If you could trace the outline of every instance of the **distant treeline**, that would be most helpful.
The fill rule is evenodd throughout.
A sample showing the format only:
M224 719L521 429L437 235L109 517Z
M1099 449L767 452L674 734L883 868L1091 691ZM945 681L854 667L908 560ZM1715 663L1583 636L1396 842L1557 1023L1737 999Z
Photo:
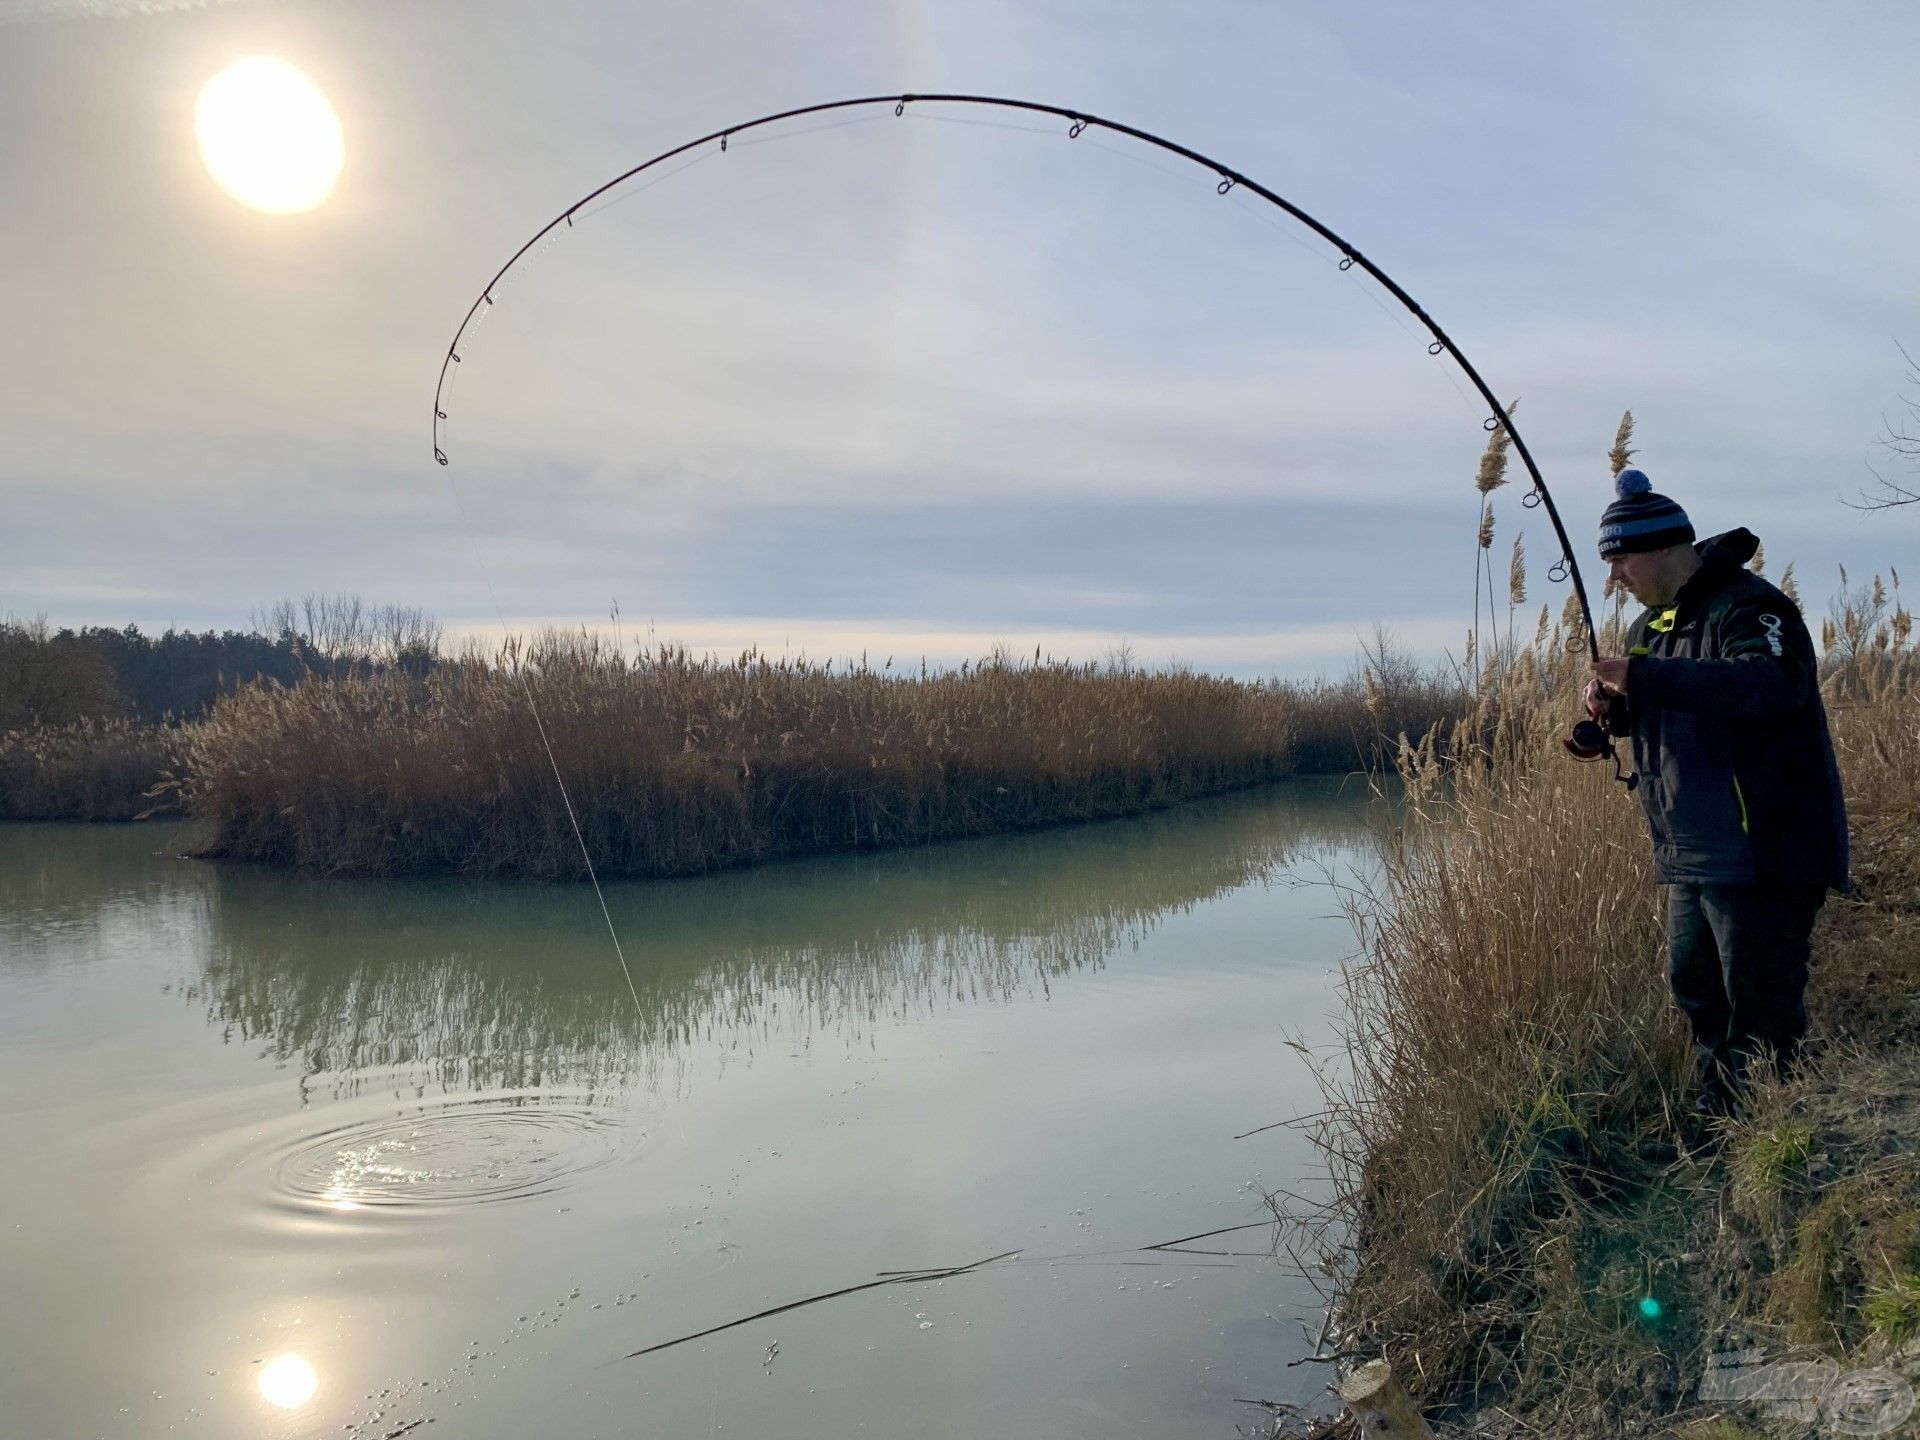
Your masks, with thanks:
M196 632L172 629L151 636L135 626L52 629L45 620L0 619L0 732L36 726L64 726L82 721L129 720L149 725L203 718L218 697L246 683L267 678L288 685L312 675L332 677L398 666L419 674L439 657L441 634L438 624L416 607L367 605L356 596L309 596L299 601L285 600L255 613L252 629Z
M293 636L271 637L242 631L200 632L170 630L150 636L131 625L119 631L95 626L75 632L60 632L59 640L94 652L103 664L125 716L149 724L202 716L220 694L250 680L269 678L290 684L298 680L306 669L301 648Z

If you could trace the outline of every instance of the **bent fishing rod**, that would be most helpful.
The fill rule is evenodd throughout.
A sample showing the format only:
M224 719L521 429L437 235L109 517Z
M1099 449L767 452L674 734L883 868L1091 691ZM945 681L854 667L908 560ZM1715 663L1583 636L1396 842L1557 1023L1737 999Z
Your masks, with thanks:
M558 229L571 228L582 209L635 177L681 156L716 145L724 153L733 137L770 126L815 115L891 105L896 117L903 117L910 106L933 104L996 109L1050 116L1066 122L1065 137L1075 140L1092 128L1133 139L1214 173L1217 193L1224 196L1239 188L1250 192L1314 232L1340 253L1339 270L1361 269L1387 292L1430 333L1429 354L1449 356L1489 407L1484 428L1490 432L1504 429L1530 478L1532 489L1521 501L1526 508L1544 508L1563 553L1547 573L1553 582L1571 581L1586 630L1590 658L1598 660L1597 629L1572 544L1540 469L1510 415L1460 347L1418 302L1375 262L1321 220L1268 187L1212 157L1147 130L1081 110L1034 101L964 93L900 93L835 100L787 109L730 125L661 152L600 185L565 208L518 248L486 285L463 318L442 362L434 397L433 452L438 465L450 465L441 430L448 417L443 403L452 368L461 363L460 345L482 312L496 303L493 291L518 263Z
M445 445L446 402L449 382L462 360L461 345L496 302L495 290L513 269L558 231L572 228L583 208L629 181L676 158L716 146L724 154L735 137L792 120L891 105L895 118L905 117L910 107L934 105L983 108L1052 117L1065 123L1065 138L1075 141L1092 128L1123 136L1213 173L1219 196L1244 188L1313 232L1338 251L1340 271L1360 270L1375 281L1429 333L1428 354L1448 356L1479 394L1490 411L1482 426L1489 432L1505 431L1533 486L1521 501L1526 508L1544 508L1563 552L1547 573L1553 582L1571 581L1585 628L1590 659L1598 660L1598 633L1587 593L1566 528L1537 463L1507 410L1456 342L1402 286L1349 241L1300 206L1224 162L1142 128L1077 109L1033 101L965 93L899 93L834 100L786 109L732 124L653 155L588 192L552 218L517 249L485 285L464 316L443 358L434 394L432 431L434 460L444 468L451 464ZM620 946L579 822L524 674L521 681L617 953ZM1611 755L1611 738L1595 726L1598 741ZM631 992L633 984L623 953L619 955ZM457 487L451 488L465 518Z

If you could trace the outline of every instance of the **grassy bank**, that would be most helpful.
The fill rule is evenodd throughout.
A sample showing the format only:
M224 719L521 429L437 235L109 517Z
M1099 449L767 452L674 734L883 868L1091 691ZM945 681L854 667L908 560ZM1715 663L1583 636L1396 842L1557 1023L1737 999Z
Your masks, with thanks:
M550 636L497 657L444 663L418 677L397 671L247 687L223 699L186 735L181 803L204 824L207 853L347 873L446 871L563 877L581 874L580 852L553 773L563 775L596 870L613 875L679 875L809 851L888 846L1126 814L1299 773L1304 737L1333 754L1341 728L1351 768L1381 729L1386 700L1359 683L1314 702L1294 687L1247 684L1181 671L993 659L949 673L917 674L746 657L719 663L668 647L633 659L587 637Z
M1443 775L1429 749L1402 756L1411 802L1376 885L1350 900L1365 953L1348 971L1349 1042L1318 1137L1333 1165L1336 1200L1324 1214L1294 1217L1317 1229L1338 1294L1342 1349L1388 1357L1444 1433L1580 1436L1756 1436L1785 1412L1710 1361L1738 1353L1750 1364L1811 1363L1829 1388L1803 1399L1807 1417L1842 1424L1850 1390L1835 1378L1879 1366L1920 1379L1920 661L1897 603L1829 643L1830 706L1855 832L1855 894L1830 901L1816 935L1809 1060L1791 1083L1759 1087L1744 1118L1715 1129L1688 1114L1684 1031L1665 989L1662 910L1638 808L1601 766L1570 763L1557 739L1577 707L1585 663L1552 636L1491 684L1471 732L1483 741ZM1896 1430L1797 1429L1789 1433L1918 1434L1911 1420Z

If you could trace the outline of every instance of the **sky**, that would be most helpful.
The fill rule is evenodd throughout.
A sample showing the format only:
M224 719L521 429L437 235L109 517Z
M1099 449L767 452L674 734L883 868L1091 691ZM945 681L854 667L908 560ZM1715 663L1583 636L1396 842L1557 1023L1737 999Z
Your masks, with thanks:
M1634 409L1642 467L1707 532L1747 524L1818 612L1849 571L1920 570L1920 508L1865 515L1843 503L1869 486L1920 342L1920 108L1911 99L1920 10L1910 5L1135 4L504 0L0 0L0 615L161 628L236 627L279 597L339 591L429 609L456 633L619 623L626 639L951 664L995 647L1095 660L1116 649L1242 676L1339 674L1377 625L1424 654L1457 653L1470 623L1483 402L1410 318L1301 225L1201 169L1097 127L1075 140L1050 118L918 103L768 127L616 188L513 270L463 350L436 466L433 387L457 325L505 259L555 215L650 155L763 113L856 95L954 91L1038 100L1128 123L1213 156L1305 208L1384 268L1443 326L1516 413L1597 591L1593 530L1611 491L1605 453L1622 410ZM300 68L338 114L346 158L330 197L305 214L261 214L216 184L195 143L195 97L224 65L263 54ZM1558 545L1517 484L1495 496L1498 573L1522 533L1534 606L1565 598L1546 576Z

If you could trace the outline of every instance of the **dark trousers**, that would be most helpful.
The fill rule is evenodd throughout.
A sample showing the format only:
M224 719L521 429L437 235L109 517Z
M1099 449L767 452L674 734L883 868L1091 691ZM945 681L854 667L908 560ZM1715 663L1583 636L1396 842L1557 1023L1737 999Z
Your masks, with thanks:
M1804 997L1812 926L1826 895L1825 886L1781 885L1672 884L1668 887L1669 978L1674 998L1690 1024L1701 1083L1723 1093L1737 1086L1748 1062L1765 1055L1780 1075L1797 1055L1807 1027Z

